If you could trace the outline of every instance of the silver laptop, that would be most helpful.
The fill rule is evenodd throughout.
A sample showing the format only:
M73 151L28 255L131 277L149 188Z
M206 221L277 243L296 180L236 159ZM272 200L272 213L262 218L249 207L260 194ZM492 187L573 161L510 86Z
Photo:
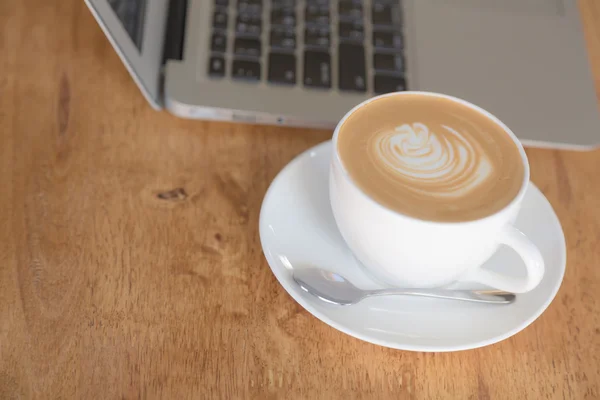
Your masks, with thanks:
M592 148L600 144L600 117L576 0L86 0L89 7L148 101L156 109L164 108L181 117L311 127L332 128L347 111L360 102L379 93L406 90L435 91L463 98L487 109L504 121L526 145L578 149Z

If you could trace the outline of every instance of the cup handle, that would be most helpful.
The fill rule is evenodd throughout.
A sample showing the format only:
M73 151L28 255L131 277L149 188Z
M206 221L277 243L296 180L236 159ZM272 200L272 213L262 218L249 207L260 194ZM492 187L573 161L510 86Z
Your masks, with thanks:
M544 261L540 252L525 234L511 225L507 225L500 233L499 242L510 247L517 252L524 262L527 272L526 278L518 278L505 275L479 267L468 276L468 280L478 282L497 289L517 293L524 293L532 290L539 284L543 277L544 273Z

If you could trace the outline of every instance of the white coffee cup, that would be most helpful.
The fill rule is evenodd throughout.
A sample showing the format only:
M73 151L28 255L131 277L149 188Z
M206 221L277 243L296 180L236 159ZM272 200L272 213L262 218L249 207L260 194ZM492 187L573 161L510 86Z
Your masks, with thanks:
M333 151L329 181L330 199L333 213L338 227L345 241L355 256L372 275L383 283L400 287L439 287L458 281L476 282L502 290L518 293L531 292L540 282L544 273L544 261L538 249L523 233L513 226L529 183L530 170L526 154L522 146L511 130L493 115L477 106L455 97L425 92L399 92L375 97L360 104L347 113L338 124L333 135ZM518 148L524 168L523 182L517 196L505 207L496 213L477 220L465 222L436 222L421 220L386 208L365 194L352 180L344 167L337 149L337 144L340 128L350 115L370 102L380 97L419 93L447 98L463 104L483 114L501 126L512 139ZM527 272L526 277L513 277L482 268L483 264L493 255L502 244L511 247L522 258Z

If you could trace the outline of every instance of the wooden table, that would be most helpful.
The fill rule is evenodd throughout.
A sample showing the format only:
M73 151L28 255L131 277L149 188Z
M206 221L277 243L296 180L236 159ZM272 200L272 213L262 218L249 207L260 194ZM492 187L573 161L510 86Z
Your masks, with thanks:
M351 338L319 321L294 302L273 277L260 248L257 225L262 197L277 172L298 153L330 137L331 132L184 120L150 109L81 0L0 0L0 399L156 399L220 398L343 399L357 398L434 399L599 399L600 391L600 151L586 153L529 149L532 177L553 205L567 234L568 266L562 289L548 310L531 327L502 343L476 350L446 354L413 353L386 349ZM600 88L600 1L581 1L596 82Z

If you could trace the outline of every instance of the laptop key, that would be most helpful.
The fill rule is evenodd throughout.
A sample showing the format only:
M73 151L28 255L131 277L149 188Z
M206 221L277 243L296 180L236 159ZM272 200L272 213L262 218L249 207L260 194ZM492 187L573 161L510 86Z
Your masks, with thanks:
M359 44L341 43L338 49L338 66L339 86L340 90L362 92L366 92L366 71L365 50L363 46Z
M225 74L225 61L223 56L211 56L209 62L209 75L215 77L223 77Z
M261 74L261 67L258 61L240 60L234 60L232 67L232 77L235 79L253 81L259 81Z
M362 22L354 21L356 22L340 22L339 27L338 34L341 41L347 41L362 42L364 39L364 28Z
M316 4L307 4L305 12L305 20L306 24L329 25L330 18L328 6L324 6Z
M378 26L392 26L393 24L392 9L392 5L380 2L375 2L372 7L372 21L373 25Z
M261 43L258 39L248 38L239 38L239 37L235 39L234 46L234 53L237 55L249 57L260 57L261 53Z
M295 30L286 28L273 28L270 35L270 43L271 47L285 50L289 50L293 51L296 47L296 37Z
M351 0L340 0L338 4L338 12L340 20L362 20L363 16L363 12L362 3Z
M294 54L271 53L269 56L268 75L268 80L273 83L292 85L296 85L296 58Z
M330 47L330 32L328 27L308 26L305 30L305 36L304 43L306 47L318 48L327 49Z
M261 15L253 14L239 13L237 18L237 22L239 23L254 24L262 24Z
M382 94L391 92L402 91L406 90L406 83L404 78L395 76L375 75L374 82L374 90L376 94Z
M389 31L373 31L373 47L380 49L402 49L402 38L400 34Z
M373 59L373 68L378 71L383 71L391 73L403 73L403 59L401 54L379 54L375 53Z
M218 52L222 53L226 51L227 45L227 38L225 34L219 33L213 33L211 40L211 50L214 52Z
M260 15L262 12L262 2L260 1L245 0L243 1L239 1L237 7L238 13L243 14L247 14Z
M304 85L308 87L321 88L331 88L331 59L329 53L317 51L308 50L304 52Z
M271 12L271 25L281 26L294 27L296 24L296 14L294 9L276 9Z
M261 35L262 29L262 22L258 16L250 15L238 15L236 22L236 33L240 35L257 37Z
M213 27L215 28L222 29L226 29L227 27L228 20L228 16L225 12L221 11L215 11L213 15Z

